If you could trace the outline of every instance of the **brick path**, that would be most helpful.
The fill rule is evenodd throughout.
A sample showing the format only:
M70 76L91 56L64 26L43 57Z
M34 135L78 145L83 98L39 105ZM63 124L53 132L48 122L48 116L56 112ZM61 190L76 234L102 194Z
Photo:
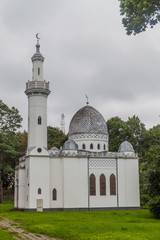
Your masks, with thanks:
M28 232L25 230L20 228L20 224L12 221L8 219L3 217L0 221L0 227L5 228L7 229L3 231L9 231L18 233L18 235L14 236L14 239L20 240L24 239L37 240L43 240L41 239L48 240L61 240L57 238L51 238L47 236L41 234L37 234Z

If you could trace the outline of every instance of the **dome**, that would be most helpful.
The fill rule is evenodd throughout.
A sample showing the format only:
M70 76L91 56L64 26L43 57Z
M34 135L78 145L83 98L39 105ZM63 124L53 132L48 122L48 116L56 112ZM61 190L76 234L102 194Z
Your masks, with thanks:
M131 143L127 141L123 141L125 142L122 142L119 148L118 152L134 152L134 151L133 147Z
M62 149L65 150L78 150L78 147L76 143L71 139L70 139L68 140L67 140L64 144Z
M69 130L69 136L73 135L71 134L84 133L96 133L100 134L100 133L104 134L108 134L106 123L103 117L97 110L90 106L86 106L82 108L73 116L73 117L70 123Z

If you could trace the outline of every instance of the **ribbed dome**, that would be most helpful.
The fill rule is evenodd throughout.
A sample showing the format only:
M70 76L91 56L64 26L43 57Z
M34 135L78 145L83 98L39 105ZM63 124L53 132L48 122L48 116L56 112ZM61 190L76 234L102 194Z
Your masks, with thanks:
M80 133L97 133L108 134L106 123L103 117L97 110L90 106L86 106L82 108L73 116L69 128L69 135Z
M131 143L127 141L123 141L125 142L122 142L119 148L118 152L134 152L134 151L133 147Z

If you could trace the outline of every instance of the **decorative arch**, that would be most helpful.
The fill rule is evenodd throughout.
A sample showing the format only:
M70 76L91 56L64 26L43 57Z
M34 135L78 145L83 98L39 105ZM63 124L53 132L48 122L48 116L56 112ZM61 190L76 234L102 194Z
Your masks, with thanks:
M96 195L96 178L94 174L91 174L90 177L90 194L91 196Z
M52 196L53 200L57 200L57 190L54 188L52 192Z
M110 177L110 195L116 195L116 178L114 174L111 174Z
M100 144L98 144L97 147L98 150L100 150Z
M93 149L93 144L91 142L90 147L90 149Z
M41 188L38 188L38 194L41 194L42 193Z
M106 178L104 174L101 174L100 177L100 195L102 196L106 195Z
M40 115L38 118L38 125L41 125L42 123L42 119Z
M84 143L82 145L82 149L86 149L86 147Z

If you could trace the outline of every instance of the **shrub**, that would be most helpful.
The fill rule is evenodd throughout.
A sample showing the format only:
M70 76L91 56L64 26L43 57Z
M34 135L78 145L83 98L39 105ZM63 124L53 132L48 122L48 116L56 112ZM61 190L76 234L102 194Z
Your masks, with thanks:
M149 202L149 206L150 210L154 216L155 218L160 219L160 195L153 197Z

